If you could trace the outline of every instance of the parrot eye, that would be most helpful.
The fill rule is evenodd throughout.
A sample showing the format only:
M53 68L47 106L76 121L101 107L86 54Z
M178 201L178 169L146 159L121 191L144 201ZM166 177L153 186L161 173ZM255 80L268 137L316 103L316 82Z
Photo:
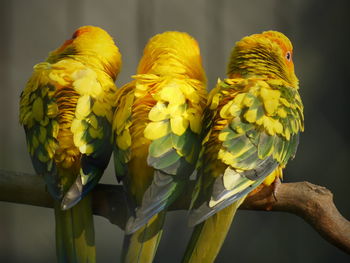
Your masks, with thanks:
M291 55L290 51L287 51L286 56L286 58L289 62L291 59Z

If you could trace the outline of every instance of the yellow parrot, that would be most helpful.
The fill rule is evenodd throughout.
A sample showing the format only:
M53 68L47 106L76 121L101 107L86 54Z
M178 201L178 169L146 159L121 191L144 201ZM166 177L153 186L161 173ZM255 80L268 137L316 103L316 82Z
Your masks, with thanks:
M21 95L20 102L20 122L24 127L26 135L28 150L36 173L43 176L49 192L55 200L56 240L56 250L58 262L95 262L95 254L93 216L89 191L96 185L108 163L113 149L112 142L112 121L116 90L114 82L121 66L121 56L118 49L110 35L102 29L94 26L85 26L76 30L71 39L67 40L62 46L50 53L46 61L35 65L33 73Z
M202 66L200 51L197 43L189 34L178 32L166 32L157 35L150 39L144 50L143 56L138 66L137 75L133 76L134 80L124 86L118 91L117 106L113 123L113 128L115 135L114 159L117 178L123 181L131 209L131 216L127 223L122 261L130 263L152 262L154 258L161 235L167 207L180 195L194 170L199 153L202 115L206 102L206 78Z
M214 261L224 241L236 211L247 195L262 183L268 185L282 177L282 170L290 159L295 155L299 139L299 134L303 129L303 105L298 90L298 80L294 72L294 67L292 59L292 44L284 34L274 31L269 31L259 34L255 34L244 38L237 43L233 49L227 71L228 78L223 81L219 81L215 89L210 92L203 126L205 137L202 146L200 175L194 191L192 208L189 219L189 224L195 227L182 262L197 262L206 263Z

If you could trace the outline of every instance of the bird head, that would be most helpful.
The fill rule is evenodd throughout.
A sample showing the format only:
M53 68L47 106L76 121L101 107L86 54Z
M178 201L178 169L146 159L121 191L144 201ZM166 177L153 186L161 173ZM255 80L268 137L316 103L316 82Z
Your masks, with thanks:
M121 68L121 55L111 36L104 30L98 27L92 26L84 26L77 29L74 33L71 38L65 41L62 46L50 53L47 59L48 63L55 63L64 58L73 58L91 66L96 67L105 71L114 79L115 79Z
M158 34L151 38L144 49L143 56L138 67L138 74L154 74L158 75L177 74L184 75L205 82L206 80L201 58L199 46L196 40L187 33L173 31L170 31Z
M280 78L287 82L292 88L298 88L298 80L295 74L292 56L293 56L293 48L289 39L282 33L275 31L267 31L260 34L256 34L242 38L242 40L238 41L232 51L228 68L227 73L230 78L250 76L258 76L272 78Z

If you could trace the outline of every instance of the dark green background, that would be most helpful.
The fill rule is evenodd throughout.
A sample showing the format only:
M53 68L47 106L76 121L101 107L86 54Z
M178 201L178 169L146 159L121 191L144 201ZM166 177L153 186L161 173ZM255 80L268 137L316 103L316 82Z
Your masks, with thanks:
M134 73L143 48L148 38L155 34L168 30L186 31L197 39L201 47L204 65L209 79L209 88L213 87L218 77L223 79L229 54L234 43L246 35L272 29L279 30L289 36L294 45L294 59L297 75L300 80L300 90L305 106L305 132L302 136L296 159L289 164L285 174L285 181L307 181L327 187L333 192L336 205L344 216L350 219L349 194L350 181L348 165L350 161L349 138L348 130L349 116L350 35L349 1L291 0L248 1L222 0L189 0L167 1L163 0L92 1L40 1L0 0L0 168L16 171L34 172L26 150L24 133L18 122L18 105L19 95L32 71L32 66L45 58L48 52L56 48L81 25L89 24L101 26L114 37L123 55L123 69L117 81L118 87L129 81L129 76ZM216 262L350 262L348 256L322 239L314 230L301 219L293 215L282 213L270 213L250 211L239 211L231 231ZM27 262L55 262L53 211L42 208L0 202L0 262L18 263ZM186 225L186 212L171 212L168 217L165 232L155 262L179 262L190 232ZM122 232L103 218L95 217L96 225L98 262L118 262L122 241ZM111 165L103 178L104 183L116 183Z

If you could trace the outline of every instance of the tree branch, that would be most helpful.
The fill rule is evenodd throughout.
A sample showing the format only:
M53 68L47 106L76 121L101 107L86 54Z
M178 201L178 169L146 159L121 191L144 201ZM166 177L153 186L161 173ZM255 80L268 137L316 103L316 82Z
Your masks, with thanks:
M277 211L287 212L298 215L306 221L325 239L345 252L350 254L350 222L340 214L333 202L333 196L329 189L306 182L300 182L296 183L284 183L279 186L275 199L272 193L271 187L265 187L253 195L247 197L239 209L254 210ZM0 201L19 203L43 207L53 207L53 202L50 196L46 190L45 184L40 176L22 173L18 173L0 170ZM93 208L94 214L107 218L112 223L124 229L128 213L125 196L121 185L113 185L99 184L93 191ZM170 210L186 210L189 206L193 185L192 181L185 192L170 208Z

